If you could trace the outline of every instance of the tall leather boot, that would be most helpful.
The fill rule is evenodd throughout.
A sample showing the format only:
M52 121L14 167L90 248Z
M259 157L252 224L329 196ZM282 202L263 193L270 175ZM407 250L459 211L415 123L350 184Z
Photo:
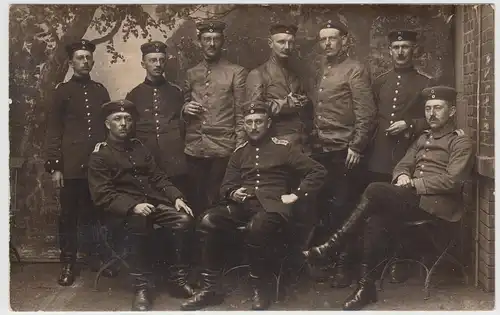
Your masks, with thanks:
M340 254L336 263L335 268L335 272L332 279L331 287L338 288L344 288L350 286L352 282L352 277L349 268L349 256L350 256L348 252L344 250Z
M326 258L331 255L337 250L341 247L342 243L347 236L347 235L351 234L359 222L363 220L367 211L368 207L369 201L365 196L362 196L360 201L357 206L348 219L344 223L341 228L334 233L327 242L321 245L312 248L307 251L304 251L303 254L307 259L313 260L318 259L322 259Z
M356 290L346 299L343 305L343 310L359 310L372 303L375 303L377 300L377 296L375 282L371 274L372 272L372 267L367 264L362 264L360 269L361 273L361 278L358 283Z
M174 249L173 258L173 263L169 270L169 280L171 291L171 293L174 297L187 298L194 296L194 289L189 285L187 281L189 264L188 260L189 240L189 231L177 231L173 233L173 245Z
M250 281L253 293L252 298L252 310L266 310L271 306L270 291L269 275L266 268L266 264L265 249L259 246L247 244L247 253L250 266Z
M132 311L147 311L151 310L152 304L151 296L150 296L148 280L145 273L132 273L131 271L130 275L134 278L134 289L135 293L132 305Z
M200 310L208 306L221 304L223 302L224 298L223 294L218 291L218 283L222 275L222 268L220 260L220 255L217 250L218 241L214 239L207 233L201 232L201 242L200 246L201 252L201 262L202 270L200 271L201 283L201 287L199 291L195 293L193 297L181 305L180 309L188 311Z

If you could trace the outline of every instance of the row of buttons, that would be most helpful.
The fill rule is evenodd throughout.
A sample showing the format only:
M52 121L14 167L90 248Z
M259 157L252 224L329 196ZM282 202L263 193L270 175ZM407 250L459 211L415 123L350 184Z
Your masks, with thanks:
M399 88L400 84L399 80L401 79L401 75L397 75L398 81L396 84L398 86L394 92L396 95L393 99L393 109L395 109L397 108L396 104L397 100L397 95L399 92L398 88ZM395 115L394 111L392 114L391 112L391 117L394 117ZM390 124L392 124L395 122L392 120L391 119Z
M87 119L88 125L88 137L89 139L92 137L91 130L92 130L91 125L91 119L92 121L91 113L89 107L89 102L87 94L88 94L87 87L86 85L82 86L84 87L85 103L85 107L87 110L87 115L88 121Z

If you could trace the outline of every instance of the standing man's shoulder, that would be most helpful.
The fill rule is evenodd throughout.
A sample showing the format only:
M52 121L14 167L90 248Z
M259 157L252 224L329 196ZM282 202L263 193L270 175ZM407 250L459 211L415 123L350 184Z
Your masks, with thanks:
M419 69L416 69L416 73L420 76L428 80L434 80L434 77L431 75Z
M463 129L456 129L451 133L450 138L451 144L451 148L462 149L473 149L473 142L471 138L467 135Z
M380 84L384 82L389 79L394 71L393 69L390 69L383 72L374 78L373 83L376 84Z

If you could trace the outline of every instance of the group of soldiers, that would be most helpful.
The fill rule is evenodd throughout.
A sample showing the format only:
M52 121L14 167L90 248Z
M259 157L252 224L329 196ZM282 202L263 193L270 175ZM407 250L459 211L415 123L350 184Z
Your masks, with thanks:
M383 231L410 219L430 217L453 222L460 219L461 213L456 205L460 187L472 167L473 153L470 139L454 126L456 91L450 87L436 86L432 78L414 67L412 59L418 34L405 29L387 34L394 67L371 82L370 73L363 64L349 57L346 50L349 29L341 22L333 18L322 25L318 35L323 55L319 71L307 78L300 78L290 61L295 48L296 25L271 25L268 41L271 52L269 60L250 72L222 57L225 24L219 20L197 23L198 38L204 59L188 71L185 86L181 88L163 78L168 54L166 44L155 41L142 44L142 64L147 77L121 100L111 101L105 86L90 79L95 45L84 39L67 46L69 61L74 73L70 81L57 85L48 119L46 169L60 193L61 210L59 229L62 268L58 283L66 287L74 282L78 246L77 225L92 226L98 218L112 229L119 227L125 232L129 254L127 258L135 292L132 310L151 310L151 253L148 245L155 227L155 252L168 256L168 265L163 268L173 295L189 299L182 305L181 310L195 310L224 301L219 285L224 266L223 252L227 240L242 239L250 268L254 310L268 309L271 305L270 292L269 248L277 236L293 224L301 222L302 229L296 229L293 249L301 259L314 265L318 258L335 257L334 287L349 286L353 279L348 271L357 234L364 233L358 287L344 304L344 309L359 309L376 300L373 272L383 239ZM91 266L95 270L109 257L98 241L87 248ZM327 217L326 243L308 249L314 227ZM188 281L195 255L199 255L198 288ZM112 278L118 271L110 266L103 274Z

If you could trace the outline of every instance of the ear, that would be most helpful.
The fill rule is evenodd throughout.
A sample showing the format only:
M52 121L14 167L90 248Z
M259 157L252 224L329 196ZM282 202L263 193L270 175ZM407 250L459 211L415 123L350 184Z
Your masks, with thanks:
M267 127L270 128L272 123L272 121L271 117L268 117Z
M270 48L272 48L273 42L273 41L269 36L268 40L268 44Z
M342 38L342 45L345 46L346 46L348 40L348 36L347 35L343 35Z
M455 115L456 111L456 106L453 105L451 106L450 107L449 117L453 117L451 116Z
M146 65L144 61L144 59L142 59L141 62L141 66L145 69L146 69Z
M107 118L105 121L105 125L108 130L110 130L110 122Z

